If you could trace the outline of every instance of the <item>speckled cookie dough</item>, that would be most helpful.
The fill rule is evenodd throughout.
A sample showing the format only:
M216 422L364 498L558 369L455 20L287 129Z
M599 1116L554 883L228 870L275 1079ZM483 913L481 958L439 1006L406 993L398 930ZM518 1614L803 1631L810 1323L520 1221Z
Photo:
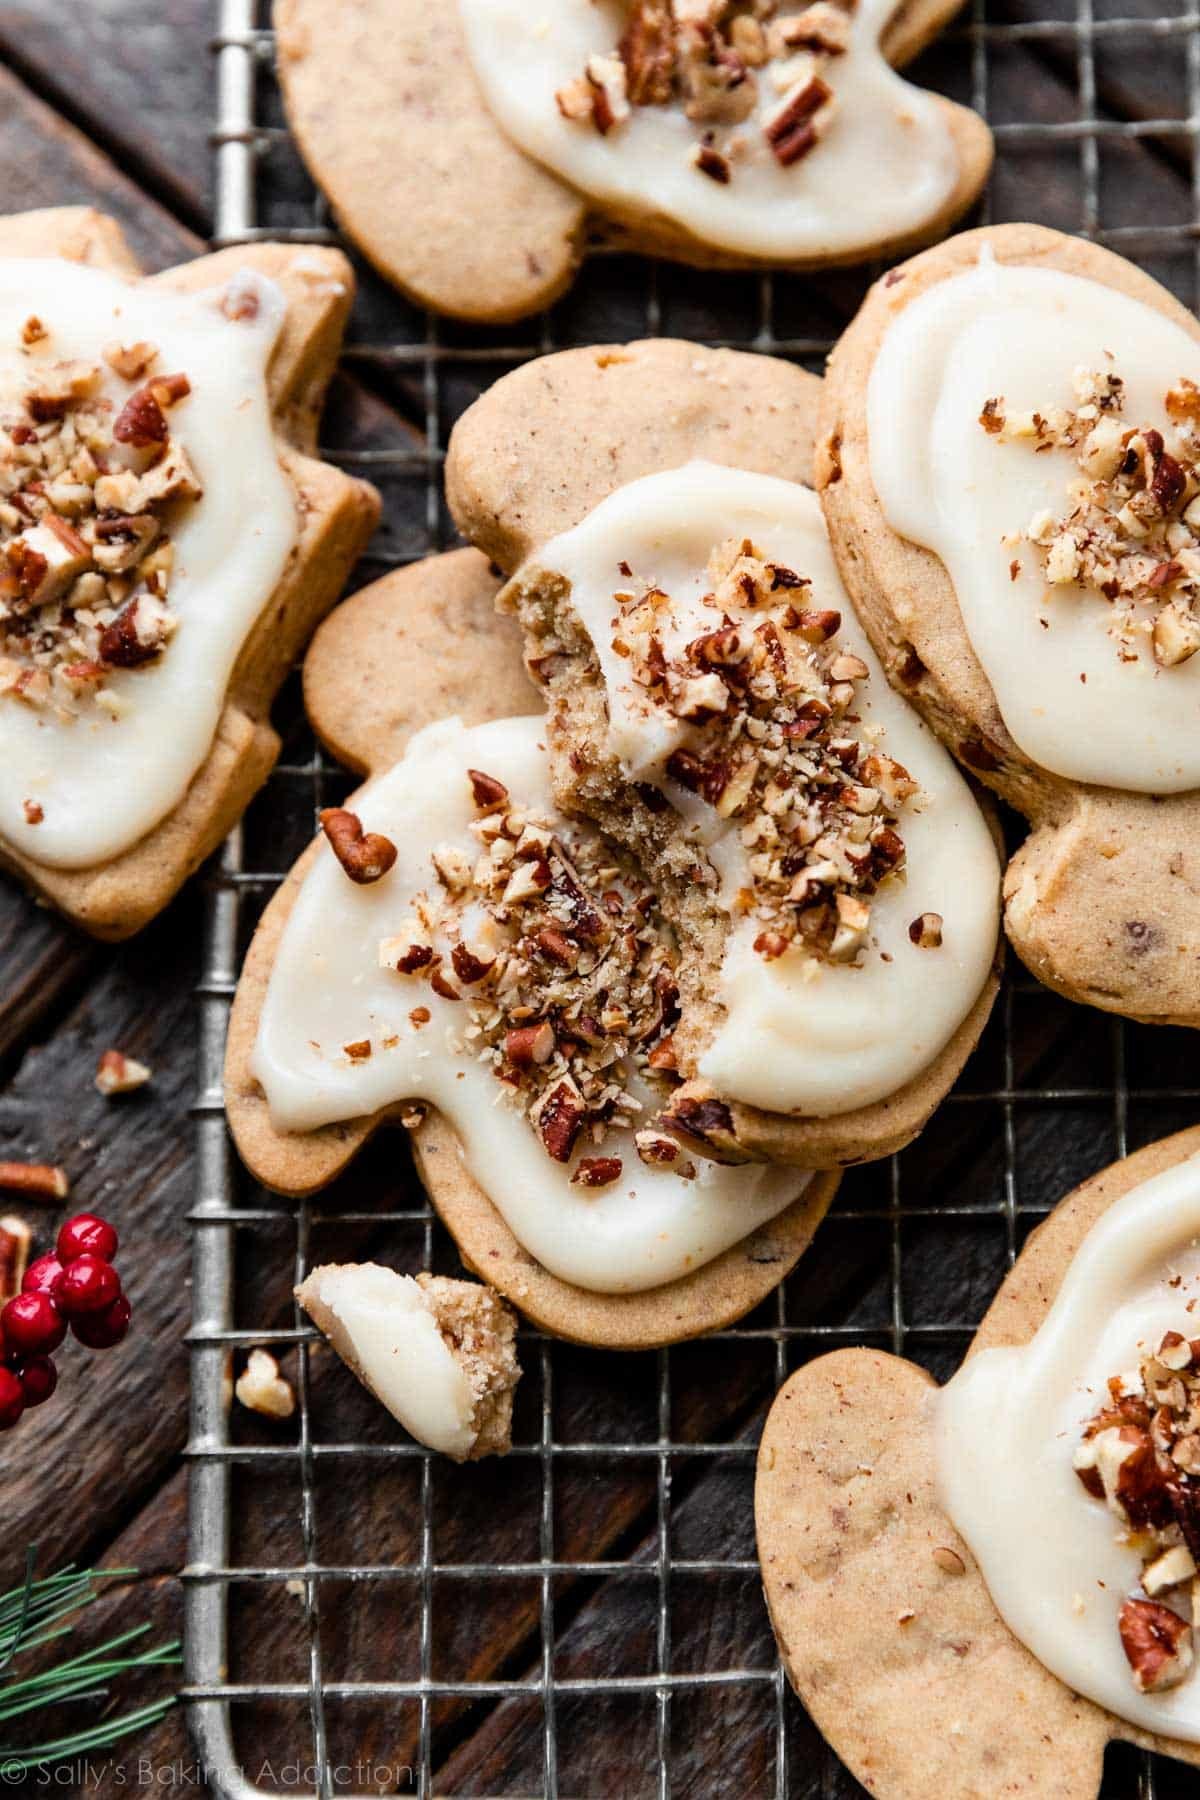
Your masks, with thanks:
M841 572L889 675L968 768L1026 816L1034 829L1007 867L1005 924L1013 946L1038 978L1070 998L1149 1022L1200 1024L1199 783L1189 760L1195 735L1184 717L1198 674L1188 600L1192 531L1183 517L1194 482L1151 425L1188 436L1189 357L1200 367L1200 328L1182 306L1132 265L1094 245L1035 226L1007 225L958 237L894 270L877 283L830 360L816 479ZM996 548L976 564L1006 597L991 600L966 577L961 595L942 555L893 527L876 483L869 427L870 394L886 341L900 350L908 308L954 306L955 283L1041 284L1007 306L1023 305L1020 355L1056 356L1057 393L1039 365L1026 417L1016 371L995 364L1003 343L978 305L970 341L948 322L954 380L981 390L942 481L956 481L977 452L991 459L965 506L993 507L1014 485L1005 543L990 511L978 523L979 542ZM1133 496L1123 519L1094 507L1096 478L1108 479L1108 439L1131 461L1114 479ZM897 416L889 435L909 446L911 469L928 455ZM946 556L964 515L956 500L938 526ZM1028 308L1046 304L1057 335L1030 328ZM1048 497L1028 486L1050 467L1062 468ZM1166 375L1132 366L1149 345ZM1068 354L1077 317L1087 365ZM1103 331L1105 295L1111 296L1111 332ZM1117 566L1103 566L1115 542Z
M939 1455L953 1456L953 1444L937 1442L938 1388L921 1368L880 1351L854 1347L818 1359L792 1375L775 1400L759 1448L755 1500L758 1546L768 1607L791 1683L836 1752L878 1800L922 1800L935 1791L950 1800L980 1800L1001 1792L1095 1800L1107 1743L1115 1738L1199 1764L1197 1744L1145 1729L1070 1690L1005 1625L969 1546L948 1518L938 1479ZM1193 1129L1144 1148L1084 1183L1036 1230L998 1294L968 1353L964 1375L980 1351L1030 1344L1089 1233L1121 1199L1200 1153L1200 1130ZM1114 1525L1071 1470L1074 1443L1061 1439L1062 1480L1080 1524L1106 1541ZM1137 1700L1137 1650L1130 1658L1129 1700ZM1031 1537L1048 1528L1040 1515L1026 1522ZM1081 1592L1071 1614L1089 1603Z
M692 1270L634 1291L597 1291L554 1273L524 1244L467 1165L464 1143L445 1114L403 1099L306 1130L276 1128L253 1066L272 972L307 873L325 848L319 840L303 856L265 913L246 959L231 1020L226 1071L227 1110L239 1151L258 1179L281 1192L317 1191L342 1171L376 1129L388 1122L407 1126L419 1172L465 1263L537 1325L574 1341L627 1350L676 1341L728 1324L748 1311L778 1284L807 1246L836 1189L837 1175L781 1174L780 1198L748 1221L741 1239ZM430 724L440 731L536 720L540 702L523 668L517 629L494 611L498 581L481 554L468 549L389 575L342 606L318 633L305 666L306 701L318 734L338 755L363 772L387 771ZM611 1247L614 1268L639 1253L620 1227ZM515 1120L528 1146L514 1139L513 1154L540 1157L532 1127ZM605 1217L606 1194L594 1190L584 1207L598 1221ZM415 985L410 999L429 1003L416 1009L419 1018L437 1002ZM585 1179L595 1178L602 1157L583 1158ZM491 1075L479 1105L487 1112L496 1096ZM576 1206L577 1188L563 1188L561 1207ZM454 713L464 726L447 728L436 723ZM740 1170L720 1173L741 1183Z
M284 101L301 150L348 234L389 279L423 305L462 318L498 324L542 309L567 287L587 249L610 244L703 266L812 268L895 254L941 235L976 200L992 164L991 133L977 113L904 82L897 73L958 11L957 0L864 0L861 5L730 6L721 0L634 0L631 5L560 0L534 20L520 0L458 0L436 9L408 0L276 0L274 16Z

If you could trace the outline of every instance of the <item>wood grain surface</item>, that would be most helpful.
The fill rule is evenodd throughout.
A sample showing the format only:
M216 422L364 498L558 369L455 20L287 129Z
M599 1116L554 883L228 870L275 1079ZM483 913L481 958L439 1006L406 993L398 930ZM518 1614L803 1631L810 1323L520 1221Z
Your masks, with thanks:
M679 1688L661 1718L652 1692L558 1697L554 1720L563 1796L653 1795L660 1731L670 1744L673 1795L847 1799L862 1792L831 1763L796 1702L787 1698L788 1770L776 1780L772 1644L753 1564L751 1451L778 1375L773 1301L738 1336L669 1353L667 1420L659 1419L661 1360L528 1344L516 1422L520 1454L503 1464L433 1468L433 1553L439 1567L536 1562L542 1550L543 1400L558 1443L595 1446L552 1462L553 1669L563 1679L651 1674L659 1667L663 1563L726 1562L732 1570L670 1576L668 1665L679 1674L739 1668L755 1674L739 1685ZM88 943L0 883L0 1154L62 1160L73 1177L72 1205L94 1207L117 1222L137 1327L123 1351L101 1358L67 1349L60 1397L0 1445L5 1507L0 1580L15 1579L26 1541L39 1540L47 1567L71 1557L139 1567L139 1578L108 1593L84 1628L91 1642L136 1612L165 1636L179 1629L185 1521L186 1351L196 983L204 897L201 876L148 933L116 951ZM1010 997L1015 1053L1007 1063L999 1015L959 1088L1002 1098L951 1101L897 1166L856 1171L789 1287L783 1311L788 1367L846 1331L897 1348L896 1270L905 1349L943 1377L954 1367L1030 1218L1005 1207L1042 1208L1116 1153L1118 1123L1136 1144L1194 1120L1195 1104L1163 1095L1195 1084L1191 1038L1117 1027L1025 987ZM0 210L87 200L116 214L150 268L192 255L211 228L210 0L0 0ZM541 325L490 335L494 358L446 358L436 404L419 365L378 355L385 343L423 344L426 323L364 272L349 371L334 393L323 437L356 470L384 451L385 523L365 572L432 547L419 447L431 419L442 442L456 413L522 349L536 350ZM557 344L640 335L647 327L709 339L752 337L759 326L759 285L741 276L709 278L609 258L594 262L553 318ZM542 1679L543 1597L539 1579L518 1573L472 1580L434 1577L434 1677ZM418 1459L321 1459L314 1491L317 1553L327 1561L413 1569L422 1553ZM435 1714L436 1793L487 1796L543 1793L543 1708L540 1694L493 1702L442 1701ZM418 1585L402 1573L367 1589L344 1580L321 1583L318 1643L331 1680L415 1679L420 1669ZM1180 131L1143 141L1105 139L1098 158L1101 230L1191 219L1190 140ZM412 1269L423 1255L420 1228L339 1224L336 1214L412 1206L415 1186L401 1141L380 1142L328 1198L313 1256L372 1254ZM231 1588L232 1680L306 1680L311 1642L302 1594L251 1576ZM1068 123L1079 116L1074 38L989 45L988 102L998 122ZM234 1482L235 1566L292 1568L303 1562L297 1457L237 1468ZM1113 119L1182 119L1189 113L1181 50L1148 37L1096 40L1099 101ZM330 1756L359 1771L353 1791L411 1792L401 1770L416 1756L416 1704L343 1701L328 1707ZM993 212L1078 230L1081 147L1069 138L1048 146L1001 142ZM197 1775L180 1715L54 1790L115 1797L137 1786L195 1790ZM254 1329L289 1325L294 1231L286 1210L240 1235L238 1323ZM236 1739L250 1773L285 1791L313 1753L307 1706L291 1702L235 1710ZM399 1445L403 1436L326 1353L311 1356L313 1436L318 1442ZM307 777L276 777L246 822L248 867L286 865L311 829L313 792ZM773 320L780 336L829 339L857 306L861 276L778 282ZM273 142L262 165L263 219L310 223L312 194L289 146ZM116 1045L155 1068L150 1090L107 1103L90 1086L98 1053ZM918 73L958 99L971 99L970 45L936 46ZM664 1423L673 1444L729 1444L727 1454L672 1457L670 1503L660 1532L658 1439ZM1058 0L997 0L990 23L1076 16ZM1191 301L1192 260L1154 246L1146 266ZM239 1415L240 1444L294 1447L295 1428ZM293 692L281 706L288 762L310 751ZM1121 1113L1097 1098L1121 1066L1136 1091ZM1134 1764L1113 1762L1112 1794L1133 1793ZM1154 16L1148 0L1121 0L1122 16ZM572 1572L578 1562L620 1564L611 1576ZM264 118L279 123L271 83L263 84ZM1185 1791L1162 1772L1159 1800ZM1015 1191L1005 1189L1005 1150L1014 1158ZM60 1215L33 1218L48 1240Z

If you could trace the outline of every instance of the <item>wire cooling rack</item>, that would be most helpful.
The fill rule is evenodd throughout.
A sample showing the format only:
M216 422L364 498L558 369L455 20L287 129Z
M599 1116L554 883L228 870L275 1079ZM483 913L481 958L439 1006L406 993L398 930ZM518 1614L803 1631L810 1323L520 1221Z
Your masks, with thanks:
M1012 972L980 1050L919 1143L890 1162L850 1173L816 1244L782 1288L739 1327L658 1355L603 1358L524 1332L514 1455L501 1464L455 1470L423 1454L335 1367L289 1304L286 1290L315 1260L375 1253L403 1267L455 1268L454 1249L427 1207L398 1137L378 1147L317 1203L290 1206L250 1185L228 1146L220 1088L226 1017L242 954L262 906L312 832L314 811L350 786L316 748L294 693L281 702L285 756L212 875L204 948L195 1238L186 1693L191 1725L214 1792L238 1800L286 1789L342 1798L357 1793L791 1797L849 1800L862 1793L814 1732L779 1669L759 1590L751 1516L754 1446L769 1397L798 1363L842 1342L879 1344L948 1376L1030 1226L1073 1184L1121 1153L1196 1119L1195 1037L1131 1026L1066 1005ZM1126 0L976 0L965 21L923 60L921 79L989 115L999 151L985 218L1030 218L1090 236L1135 257L1193 307L1200 296L1200 14L1139 12ZM329 409L326 454L382 486L386 515L363 578L453 543L441 496L442 451L453 419L484 385L528 357L569 344L663 332L785 355L817 368L866 283L862 273L810 279L710 275L608 257L591 262L553 313L525 327L473 333L417 313L364 268L344 387ZM273 79L273 41L256 0L222 0L218 18L217 227L220 240L337 241L288 137ZM256 1343L285 1358L299 1395L295 1420L273 1428L230 1406L230 1362ZM1104 1795L1168 1800L1196 1776L1120 1748L1109 1756Z

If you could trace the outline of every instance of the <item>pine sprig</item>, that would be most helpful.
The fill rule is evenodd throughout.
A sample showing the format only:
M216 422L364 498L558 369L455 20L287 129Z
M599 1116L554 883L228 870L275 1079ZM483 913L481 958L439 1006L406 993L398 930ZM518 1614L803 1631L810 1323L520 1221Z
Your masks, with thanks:
M0 1597L0 1678L0 1713L0 1728L13 1719L49 1708L105 1700L111 1680L141 1670L174 1666L180 1662L178 1641L135 1651L131 1647L151 1629L149 1625L136 1626L85 1652L61 1658L40 1672L17 1677L9 1672L17 1659L45 1645L72 1636L80 1613L99 1598L98 1581L133 1576L136 1570L79 1571L70 1566L53 1576L35 1580L35 1550L28 1552L24 1583ZM0 1748L0 1775L11 1781L61 1759L110 1749L131 1733L157 1723L175 1702L171 1695L118 1716L68 1730L52 1740L22 1748Z

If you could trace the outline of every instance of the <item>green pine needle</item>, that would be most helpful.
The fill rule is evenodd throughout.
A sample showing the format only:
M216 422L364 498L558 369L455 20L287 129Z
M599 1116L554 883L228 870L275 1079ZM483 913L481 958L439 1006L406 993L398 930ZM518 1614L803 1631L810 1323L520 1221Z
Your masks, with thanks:
M0 1597L0 1725L31 1712L43 1713L47 1708L107 1699L110 1680L139 1670L176 1666L181 1660L177 1641L134 1652L130 1647L150 1629L148 1624L131 1628L95 1648L60 1660L39 1673L18 1677L8 1672L17 1658L48 1643L70 1637L77 1622L76 1616L99 1597L96 1582L135 1575L136 1570L79 1571L70 1566L53 1576L35 1580L35 1546L27 1554L25 1581ZM71 1729L52 1740L24 1748L0 1748L0 1776L9 1782L62 1759L110 1749L128 1735L157 1723L174 1703L173 1695L92 1725Z

